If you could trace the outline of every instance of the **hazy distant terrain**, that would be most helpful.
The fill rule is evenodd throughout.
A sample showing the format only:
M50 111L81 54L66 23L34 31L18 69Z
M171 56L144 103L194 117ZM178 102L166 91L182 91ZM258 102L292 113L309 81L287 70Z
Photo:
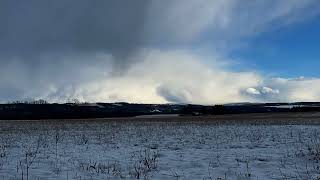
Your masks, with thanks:
M137 117L127 118L75 120L0 121L0 179L110 179L250 179L320 179L320 113L289 113L263 114L223 115L216 116L154 117Z

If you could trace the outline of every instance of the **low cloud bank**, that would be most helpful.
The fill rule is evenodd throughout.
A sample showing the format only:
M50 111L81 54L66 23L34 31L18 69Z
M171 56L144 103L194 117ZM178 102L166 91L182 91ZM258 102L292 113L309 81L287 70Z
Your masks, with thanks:
M297 79L275 78L262 77L258 72L237 72L229 70L227 66L216 63L205 64L204 62L211 62L215 61L215 57L209 56L202 56L196 53L181 50L173 51L169 51L150 49L143 49L133 57L140 60L135 64L122 75L114 76L112 72L112 67L108 66L112 60L112 56L104 53L92 55L72 56L64 57L54 56L58 59L55 64L45 63L40 66L38 71L31 71L23 65L18 59L11 61L5 66L1 66L1 73L7 76L1 76L2 87L1 100L5 101L7 97L12 97L12 100L27 98L44 99L54 102L64 102L68 99L73 98L77 98L82 101L97 102L97 101L114 102L123 101L139 103L184 103L215 104L237 102L274 102L313 101L320 101L320 79L296 78ZM68 60L73 58L82 58L77 65L68 62ZM9 72L10 66L18 67L19 71L13 72ZM88 58L95 59L95 64L86 63ZM9 81L9 77L15 81Z

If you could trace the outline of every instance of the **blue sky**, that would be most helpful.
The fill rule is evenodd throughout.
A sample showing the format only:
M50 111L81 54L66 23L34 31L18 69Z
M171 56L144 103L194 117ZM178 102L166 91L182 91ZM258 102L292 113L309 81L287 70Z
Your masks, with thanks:
M240 58L244 66L253 68L270 75L284 77L297 77L301 76L310 77L320 77L320 73L319 69L320 65L320 22L318 18L314 18L304 22L284 27L268 32L261 33L260 35L249 40L247 47L237 49L230 53L231 58L232 57Z

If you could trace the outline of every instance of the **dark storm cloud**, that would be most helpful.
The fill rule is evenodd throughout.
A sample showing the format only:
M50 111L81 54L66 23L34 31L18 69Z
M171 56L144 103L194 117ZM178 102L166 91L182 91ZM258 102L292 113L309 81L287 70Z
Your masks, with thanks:
M118 65L124 62L129 53L133 53L142 41L142 34L144 26L144 21L148 0L53 0L0 0L0 49L2 62L11 57L21 57L31 64L35 62L36 65L40 61L39 54L57 52L79 52L84 53L99 52L103 51L111 54L116 57Z
M144 40L143 34L145 26L145 15L149 1L147 0L0 0L0 101L14 100L28 98L47 97L57 93L64 92L64 97L73 96L75 89L79 89L80 84L84 84L104 78L106 73L113 76L123 72L134 60L130 56L140 47Z

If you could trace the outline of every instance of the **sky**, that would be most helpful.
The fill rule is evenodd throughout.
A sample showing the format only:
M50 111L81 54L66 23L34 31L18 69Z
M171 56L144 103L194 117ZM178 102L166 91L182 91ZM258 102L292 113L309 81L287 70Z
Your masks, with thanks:
M219 104L241 102L279 102L320 101L320 76L318 68L320 64L319 57L320 3L316 0L261 0L257 1L245 0L112 0L105 1L96 0L0 0L0 102L19 100L44 99L50 102L65 102L69 99L77 98L81 101L92 102L170 103Z

